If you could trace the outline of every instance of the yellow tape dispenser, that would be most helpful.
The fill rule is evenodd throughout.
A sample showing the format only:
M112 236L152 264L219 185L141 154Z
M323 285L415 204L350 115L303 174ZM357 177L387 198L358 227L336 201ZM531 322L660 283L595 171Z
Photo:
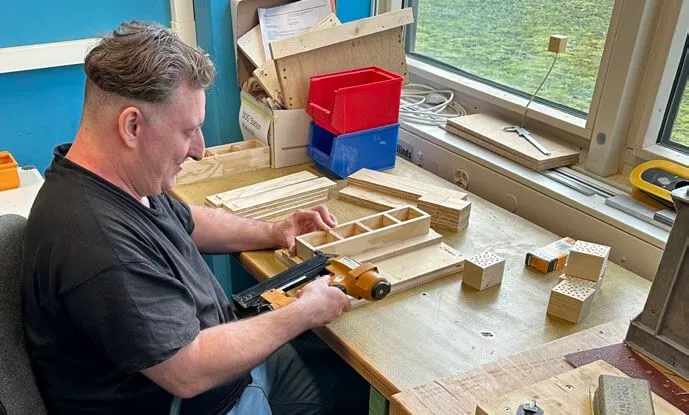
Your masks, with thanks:
M630 181L633 187L632 194L633 198L646 204L659 209L664 209L668 207L675 209L670 194L675 189L689 185L689 168L664 160L651 160L643 163L637 166L630 174Z

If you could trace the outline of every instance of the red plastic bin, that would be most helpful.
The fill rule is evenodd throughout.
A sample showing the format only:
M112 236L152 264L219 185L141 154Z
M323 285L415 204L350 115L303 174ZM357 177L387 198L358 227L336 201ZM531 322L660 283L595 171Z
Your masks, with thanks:
M310 87L307 111L317 125L337 135L360 131L397 123L399 118L399 109L403 78L397 74L375 67L368 67L359 69L315 76L310 78Z

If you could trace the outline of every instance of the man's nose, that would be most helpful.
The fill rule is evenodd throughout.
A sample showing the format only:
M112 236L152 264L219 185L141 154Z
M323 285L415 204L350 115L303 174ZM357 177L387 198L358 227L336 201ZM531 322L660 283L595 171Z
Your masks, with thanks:
M199 130L192 142L188 152L188 156L197 161L203 159L205 151L204 137L202 132L199 128Z

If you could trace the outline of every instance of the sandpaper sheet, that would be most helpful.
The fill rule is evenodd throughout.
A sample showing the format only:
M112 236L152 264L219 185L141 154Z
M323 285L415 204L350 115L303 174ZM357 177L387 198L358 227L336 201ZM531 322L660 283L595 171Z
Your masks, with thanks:
M630 347L624 344L616 344L608 346L584 351L571 354L565 356L568 362L574 366L579 367L597 360L602 360L612 365L630 377L635 378L645 379L649 381L652 391L686 414L689 414L689 392L684 390L660 371L650 364Z

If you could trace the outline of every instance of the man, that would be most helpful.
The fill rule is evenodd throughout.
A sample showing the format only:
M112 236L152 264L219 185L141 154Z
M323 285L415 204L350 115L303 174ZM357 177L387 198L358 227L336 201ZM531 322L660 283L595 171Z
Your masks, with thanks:
M288 342L305 331L335 320L350 306L345 295L322 278L306 286L297 301L285 308L237 322L226 297L199 253L221 253L294 246L295 235L334 226L337 220L324 206L299 212L280 222L270 223L245 219L205 207L184 205L165 194L172 186L185 158L202 159L205 150L201 130L205 108L205 90L212 82L216 71L207 55L183 43L171 30L158 26L133 22L124 24L100 42L85 58L86 85L82 120L73 144L56 147L55 157L30 214L26 238L23 284L23 312L27 345L39 386L49 411L58 414L100 413L105 414L255 414L272 413L325 413L334 409L337 390L352 391L352 385L337 384L332 371L343 370L340 363L322 359L302 347L299 354Z

